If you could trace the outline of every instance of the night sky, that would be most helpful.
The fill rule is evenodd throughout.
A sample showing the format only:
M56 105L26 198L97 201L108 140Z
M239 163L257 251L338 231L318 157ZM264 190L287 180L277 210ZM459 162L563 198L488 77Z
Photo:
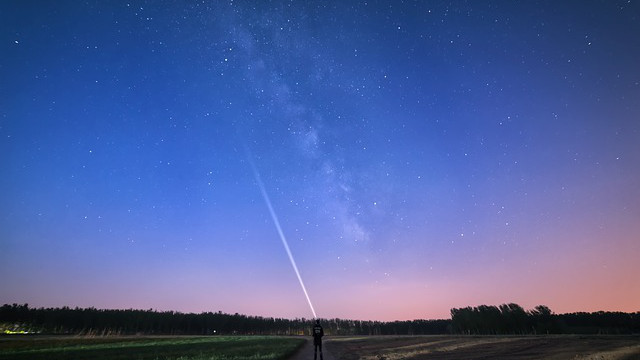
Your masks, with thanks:
M580 311L640 311L640 27L639 1L273 1L95 1L1 1L0 11L0 304L171 310L186 312L216 311L273 317L313 317L261 190L262 183L319 317L379 320L448 318L450 308L515 302L527 309L543 303L558 313Z

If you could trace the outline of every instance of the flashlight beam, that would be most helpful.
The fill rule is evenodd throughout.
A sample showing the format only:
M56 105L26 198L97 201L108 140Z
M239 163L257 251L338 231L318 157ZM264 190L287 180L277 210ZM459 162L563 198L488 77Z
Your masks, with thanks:
M260 189L263 198L268 208L274 224L294 270L300 285L303 291L314 318L317 319L317 316L297 266L285 236L283 232L276 214L271 203L270 199L262 182L260 174L252 160L251 156L248 150L247 151L250 165L251 165L255 179Z

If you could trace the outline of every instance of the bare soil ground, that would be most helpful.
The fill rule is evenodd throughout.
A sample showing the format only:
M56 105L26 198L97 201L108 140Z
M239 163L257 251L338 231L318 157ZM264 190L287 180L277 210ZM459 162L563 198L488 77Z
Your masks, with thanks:
M331 337L326 340L326 347L336 360L387 360L410 359L414 360L429 359L445 360L464 359L542 359L559 360L563 359L600 360L623 360L640 359L640 336L584 336L562 335L560 336L376 336L354 337Z
M313 341L309 340L292 356L288 360L309 360L314 359L314 352ZM323 356L322 360L337 360L328 349L324 345L323 352ZM320 360L320 354L317 355L317 360ZM326 345L326 341L324 344Z

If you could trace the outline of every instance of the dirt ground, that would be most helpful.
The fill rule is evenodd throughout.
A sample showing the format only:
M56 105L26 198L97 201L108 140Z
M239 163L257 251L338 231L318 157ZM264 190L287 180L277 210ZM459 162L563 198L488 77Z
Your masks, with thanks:
M307 340L304 346L303 346L288 360L310 360L314 358L314 349L312 340ZM325 345L322 360L336 360L332 353L327 350ZM317 360L320 360L320 354L317 355Z
M544 359L559 360L563 359L602 360L623 360L640 359L640 336L586 336L572 335L552 336L376 336L354 337L332 337L325 340L326 347L336 360L386 360L409 359L415 360L428 359L446 360L463 359Z

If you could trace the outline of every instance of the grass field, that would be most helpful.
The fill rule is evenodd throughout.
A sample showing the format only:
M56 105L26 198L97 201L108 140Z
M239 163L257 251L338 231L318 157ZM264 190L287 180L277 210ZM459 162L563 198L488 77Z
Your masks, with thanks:
M265 360L286 359L306 341L301 338L261 336L172 337L100 337L88 338L69 336L7 336L0 338L0 360L135 360Z

